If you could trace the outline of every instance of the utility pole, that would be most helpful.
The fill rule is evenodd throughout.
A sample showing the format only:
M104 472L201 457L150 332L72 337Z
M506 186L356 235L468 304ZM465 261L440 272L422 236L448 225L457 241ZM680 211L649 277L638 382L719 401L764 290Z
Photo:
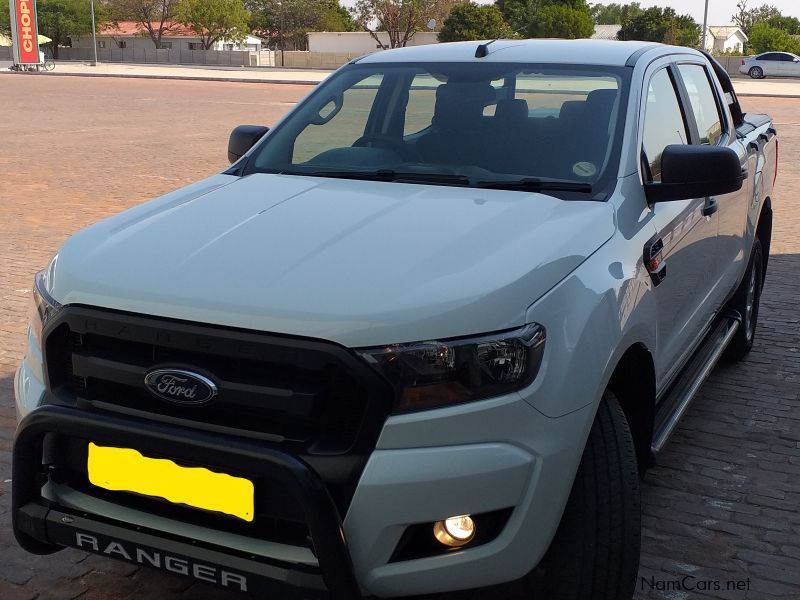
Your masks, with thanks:
M90 0L90 5L92 25L93 52L93 61L92 66L97 66L97 51L96 28L95 15L94 4L94 0Z
M701 49L705 51L706 49L707 36L708 24L708 12L709 0L705 0L705 8L703 26L702 38L702 42Z
M280 38L281 62L281 67L285 67L284 46L285 46L284 39L284 2L282 1L278 3L280 10L279 20Z

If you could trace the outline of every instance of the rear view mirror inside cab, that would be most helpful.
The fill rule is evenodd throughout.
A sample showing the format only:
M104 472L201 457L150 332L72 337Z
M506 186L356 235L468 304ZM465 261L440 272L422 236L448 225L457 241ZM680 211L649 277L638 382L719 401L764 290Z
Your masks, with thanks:
M341 109L343 105L343 95L340 94L329 99L312 118L311 122L316 125L322 125L328 123Z

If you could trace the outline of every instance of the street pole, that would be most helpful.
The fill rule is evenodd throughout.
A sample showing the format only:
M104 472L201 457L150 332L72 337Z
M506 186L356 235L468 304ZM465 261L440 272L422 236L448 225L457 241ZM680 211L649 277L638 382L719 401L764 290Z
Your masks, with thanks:
M97 51L96 28L95 17L94 4L94 0L90 0L90 4L92 24L93 53L93 61L92 66L97 66Z
M280 21L279 25L280 31L280 38L281 60L281 67L285 67L284 48L284 9L283 2L279 2L280 14Z
M707 35L708 21L708 12L709 0L705 0L705 8L703 25L702 40L702 45L701 47L705 52L706 48Z

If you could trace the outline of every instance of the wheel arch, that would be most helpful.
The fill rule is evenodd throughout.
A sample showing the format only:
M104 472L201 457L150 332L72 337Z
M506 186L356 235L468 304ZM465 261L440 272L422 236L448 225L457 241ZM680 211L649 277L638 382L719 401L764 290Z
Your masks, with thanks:
M623 354L615 367L607 387L612 391L619 401L628 422L634 441L640 473L652 465L651 447L655 413L655 367L651 351L642 343L633 343Z
M756 227L755 234L761 243L763 256L762 260L763 264L762 277L766 278L767 269L770 252L770 246L772 237L773 221L773 212L771 204L771 198L767 197L764 202L759 215Z

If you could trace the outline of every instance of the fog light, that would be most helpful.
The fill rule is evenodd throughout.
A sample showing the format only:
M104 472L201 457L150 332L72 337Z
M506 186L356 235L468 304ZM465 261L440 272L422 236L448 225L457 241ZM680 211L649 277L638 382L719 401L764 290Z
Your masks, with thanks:
M470 542L473 538L475 534L475 524L472 518L468 515L463 515L446 518L444 521L439 521L434 524L433 531L434 535L438 541L444 545L452 547L460 547Z

